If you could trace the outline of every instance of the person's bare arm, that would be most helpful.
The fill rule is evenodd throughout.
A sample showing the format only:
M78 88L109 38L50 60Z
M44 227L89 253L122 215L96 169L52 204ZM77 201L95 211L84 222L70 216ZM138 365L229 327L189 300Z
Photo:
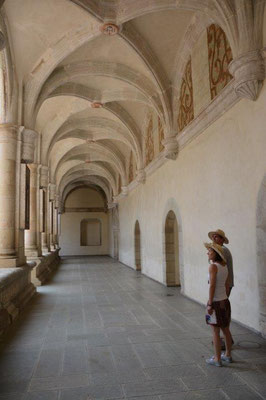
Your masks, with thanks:
M210 315L211 315L213 311L212 308L213 299L215 291L216 285L217 266L215 264L211 264L209 267L209 277L210 281L209 290L208 311Z

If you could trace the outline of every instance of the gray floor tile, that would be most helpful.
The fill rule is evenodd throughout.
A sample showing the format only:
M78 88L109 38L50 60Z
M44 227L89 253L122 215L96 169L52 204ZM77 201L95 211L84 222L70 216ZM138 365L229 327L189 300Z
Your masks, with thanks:
M116 385L104 385L106 386L98 385L90 385L86 387L61 391L60 396L60 400L82 400L115 399L120 399L124 397L122 390L120 385L114 384Z
M228 399L221 389L215 389L211 390L203 390L193 391L178 393L171 393L173 394L159 396L159 400L215 400L228 400ZM244 397L243 400L245 400Z
M203 371L198 365L194 364L182 364L180 365L173 365L164 367L145 369L145 373L149 376L150 379L174 379L179 377L192 376L202 376L206 377Z
M133 397L149 395L157 395L167 393L172 393L185 391L186 389L181 380L156 380L148 381L144 383L128 383L123 385L124 390L127 397Z
M51 391L46 391L42 392L32 392L27 394L25 398L22 399L24 400L57 400L58 398L59 392Z
M0 394L0 400L24 400L24 395L23 393L19 393L3 394L1 396L1 391Z
M214 388L221 388L231 386L238 386L243 385L243 381L234 373L230 373L222 374L222 370L221 373L217 373L215 376L210 374L206 377L200 376L188 376L181 378L187 387L191 390L196 390ZM215 368L220 370L221 369L211 366L208 368Z
M62 348L61 350L54 349L52 350L43 350L40 356L40 358L38 362L37 367L34 373L34 377L43 377L58 376L60 372L62 367L63 352Z
M89 378L88 375L82 375L64 376L60 377L50 378L44 378L32 379L30 385L29 390L32 391L41 391L66 388L73 388L78 387L87 386L89 382Z
M263 398L258 393L247 386L243 386L241 387L232 387L224 388L222 389L225 394L227 395L230 400L260 400Z

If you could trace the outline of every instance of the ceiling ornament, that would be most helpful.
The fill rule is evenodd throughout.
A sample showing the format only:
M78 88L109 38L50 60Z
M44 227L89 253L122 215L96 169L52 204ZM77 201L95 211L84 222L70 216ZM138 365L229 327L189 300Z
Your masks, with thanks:
M112 36L118 34L120 30L120 27L117 25L113 23L107 22L100 27L100 31L104 34L108 36Z
M103 103L99 102L92 102L91 104L91 108L102 108L103 107Z

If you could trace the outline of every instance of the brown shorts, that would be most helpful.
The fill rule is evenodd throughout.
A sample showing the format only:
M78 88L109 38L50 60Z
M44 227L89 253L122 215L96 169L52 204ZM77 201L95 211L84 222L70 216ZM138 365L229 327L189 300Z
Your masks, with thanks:
M231 310L230 301L227 299L219 301L213 302L213 307L216 317L217 323L215 324L210 324L211 325L223 328L225 328L229 326L231 319ZM207 320L206 319L206 323L209 324Z

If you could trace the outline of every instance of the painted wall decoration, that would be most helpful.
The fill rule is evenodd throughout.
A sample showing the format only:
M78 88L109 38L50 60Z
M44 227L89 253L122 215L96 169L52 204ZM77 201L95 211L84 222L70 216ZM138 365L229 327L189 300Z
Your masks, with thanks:
M129 183L131 183L133 181L134 177L133 161L133 155L132 150L130 154L129 169Z
M159 152L163 151L164 150L164 146L163 146L162 142L164 139L164 131L162 123L160 117L158 117L158 125L159 141Z
M179 131L182 131L189 123L191 121L194 119L193 93L192 74L191 57L186 65L185 71L183 76L181 85L180 90L179 104L178 125Z
M153 120L152 115L150 115L147 129L145 141L145 157L146 165L148 165L154 158L154 148L153 129Z
M232 55L232 51L230 45L224 32L218 25L212 23L207 29L208 52L209 64L209 73L210 83L211 98L212 100L228 83L232 78L232 76L229 72L228 67L233 58Z

